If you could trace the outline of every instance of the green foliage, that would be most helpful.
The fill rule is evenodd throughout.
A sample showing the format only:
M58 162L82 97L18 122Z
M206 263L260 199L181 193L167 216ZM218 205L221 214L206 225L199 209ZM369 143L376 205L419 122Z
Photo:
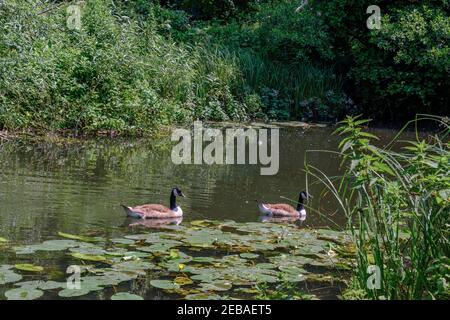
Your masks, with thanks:
M252 4L253 0L168 0L164 1L158 1L163 5L169 6L169 7L182 9L189 13L198 19L208 19L217 18L226 19L236 15L240 12L248 10Z
M39 3L9 0L2 3L0 46L1 63L0 86L0 127L11 129L38 128L53 130L69 128L87 132L109 129L134 133L149 131L157 126L186 121L196 118L241 120L246 118L245 105L237 95L236 80L240 72L234 63L217 52L175 43L157 33L154 21L150 18L142 21L130 19L107 1L97 0L86 2L82 9L82 29L78 31L67 29L65 6L58 7L46 13L38 14L47 7Z
M290 115L307 117L312 112L303 108L304 103L329 106L325 93L332 89L344 102L337 107L322 107L320 118L336 119L356 111L346 104L341 84L328 84L324 90L313 90L307 93L286 89L300 85L315 83L307 79L311 72L297 71L310 64L325 74L337 74L345 80L346 94L351 97L365 114L382 118L410 118L418 112L424 112L445 115L448 109L448 95L450 64L449 42L450 34L449 1L429 0L420 2L404 1L382 1L376 4L381 8L381 30L367 29L367 20L370 15L365 12L371 2L363 0L316 1L311 0L300 10L295 10L300 6L300 1L264 1L252 3L253 12L222 22L210 22L206 24L195 24L201 32L206 32L208 36L243 56L240 52L244 50L254 65L262 65L259 61L264 61L265 69L260 68L262 73L272 75L280 86L274 86L258 77L260 87L279 91L284 99L291 100ZM240 59L244 77L254 89L252 74L246 75L252 66L246 58ZM292 75L285 82L284 71ZM279 111L284 114L284 107Z
M310 1L298 11L300 1L288 0L267 1L201 0L150 1L146 0L113 2L105 0L86 1L82 6L82 29L78 31L67 28L67 3L35 0L26 1L8 0L0 4L0 128L15 129L34 128L46 130L70 129L86 132L113 130L135 134L150 131L159 126L190 121L194 119L243 120L256 117L264 119L304 119L318 121L334 121L346 115L360 112L380 118L409 117L418 112L447 113L450 60L448 40L450 36L449 3L445 0L429 0L418 3L407 0L379 2L382 18L380 30L368 30L366 9L372 3L362 0Z
M340 144L340 150L346 170L344 176L336 180L328 178L324 173L309 165L308 169L309 173L324 183L326 187L337 199L348 219L348 226L355 244L358 265L355 274L356 281L353 289L346 293L348 297L361 296L362 290L368 298L379 299L448 299L450 294L448 284L450 279L449 248L450 178L449 174L450 160L450 145L448 141L450 126L447 119L429 116L425 116L421 119L438 121L442 126L442 132L425 140L408 141L401 154L391 150L392 143L384 148L379 148L371 144L377 137L362 130L362 126L368 121L350 117L343 121L337 132L345 135ZM370 264L380 268L380 288L370 288L367 284L371 273L367 271Z
M382 117L400 117L409 118L419 112L445 115L448 107L448 95L450 63L450 53L449 40L450 36L449 1L431 0L417 2L409 1L382 1L377 3L381 10L381 29L369 30L366 26L366 20L370 15L365 13L367 8L372 2L359 0L342 0L338 1L314 1L313 9L320 12L334 36L332 42L339 66L350 78L356 87L351 94L359 104L363 104L365 113Z
M331 37L323 20L314 12L310 10L300 13L295 11L298 3L294 1L275 1L253 5L254 13L242 15L236 19L228 20L225 24L218 21L203 22L193 21L193 27L179 37L181 41L198 42L219 47L221 51L226 52L235 60L242 74L242 86L243 90L259 95L263 103L263 110L269 119L285 119L307 117L309 112L304 106L304 101L311 99L321 100L326 98L327 92L334 92L338 95L342 94L343 80L333 72L331 64L334 56L330 43ZM336 105L336 109L340 109L339 115L345 109L345 105ZM175 38L180 35L176 31Z

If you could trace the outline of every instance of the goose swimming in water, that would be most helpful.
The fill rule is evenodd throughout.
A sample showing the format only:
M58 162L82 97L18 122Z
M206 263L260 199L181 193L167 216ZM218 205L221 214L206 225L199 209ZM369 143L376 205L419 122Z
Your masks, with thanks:
M282 203L274 204L258 203L258 207L260 212L266 215L272 216L283 217L297 217L301 220L304 220L306 217L306 211L304 207L304 202L309 198L308 194L304 191L300 192L297 207L296 209L290 205Z
M134 218L143 219L160 219L177 218L182 216L183 212L180 206L177 205L176 200L176 196L186 197L178 187L174 187L171 191L170 198L170 208L159 204L145 204L140 206L132 207L121 205L124 209L127 215Z

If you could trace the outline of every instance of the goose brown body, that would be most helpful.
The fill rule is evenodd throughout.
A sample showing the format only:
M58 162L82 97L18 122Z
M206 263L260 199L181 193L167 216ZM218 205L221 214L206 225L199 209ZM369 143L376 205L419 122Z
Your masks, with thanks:
M124 209L127 215L134 218L143 219L164 219L177 218L182 217L183 213L182 209L176 203L176 197L179 196L184 197L184 195L179 188L176 187L172 189L170 196L170 208L163 205L157 204L146 204L138 206L133 207L121 205Z
M123 206L129 216L144 219L158 219L177 218L182 216L183 214L181 209L172 210L165 206L156 204L147 204L145 205L131 207Z
M261 204L260 205L260 211L265 211L262 213L270 214L276 216L299 216L300 212L296 210L293 206L286 204L267 204L263 203Z
M288 204L280 203L276 204L260 203L258 205L260 212L266 215L277 217L298 217L303 220L306 216L306 211L304 208L303 203L308 197L307 192L301 191L299 197L297 208L295 208Z

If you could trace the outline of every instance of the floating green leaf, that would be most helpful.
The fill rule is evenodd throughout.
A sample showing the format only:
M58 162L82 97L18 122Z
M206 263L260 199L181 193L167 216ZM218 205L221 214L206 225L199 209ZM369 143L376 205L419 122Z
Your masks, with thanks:
M159 243L149 246L139 247L135 248L140 251L149 252L160 252L164 253L166 252L174 246L173 244L168 244Z
M75 235L70 234L61 232L58 232L58 235L62 237L74 240L78 240L88 242L93 242L98 240L98 239L91 237Z
M21 280L22 279L22 275L16 273L8 269L0 269L0 285L16 282Z
M60 288L64 288L67 284L63 282L50 281L46 281L40 283L38 288L44 290L52 290Z
M43 291L31 288L27 288L21 287L22 288L17 288L6 291L5 294L8 300L32 300L40 298L43 294Z
M151 286L162 289L177 289L181 287L177 284L171 281L167 280L154 280L150 281L150 283Z
M91 292L92 291L87 288L80 287L82 288L78 289L69 289L67 288L62 290L58 292L58 294L60 297L69 298L74 297L83 296Z
M111 295L111 300L143 300L143 298L141 296L129 293L124 292L121 292L117 293L112 296Z
M109 240L114 243L126 245L134 245L135 243L135 241L130 239L118 238L113 239Z
M16 263L15 268L22 271L35 272L40 272L44 270L45 269L41 266L37 266L32 264L17 264Z
M115 264L112 268L123 271L131 271L146 270L153 269L157 266L149 262L141 261L130 260L132 261L126 261Z
M178 277L176 277L174 281L174 283L175 283L181 286L186 285L192 284L193 282L190 278L182 276Z
M199 293L195 294L190 294L185 296L185 299L188 300L221 300L222 298L222 297L216 294L208 293Z
M255 259L259 257L259 255L258 254L250 253L243 253L239 255L241 256L240 257L247 259Z
M232 286L231 282L224 280L219 280L221 281L216 281L209 283L203 283L201 287L202 290L205 291L226 291L231 289L233 287Z
M77 252L69 254L72 256L72 257L83 260L99 262L106 262L107 260L105 256L97 255L84 254L82 253Z

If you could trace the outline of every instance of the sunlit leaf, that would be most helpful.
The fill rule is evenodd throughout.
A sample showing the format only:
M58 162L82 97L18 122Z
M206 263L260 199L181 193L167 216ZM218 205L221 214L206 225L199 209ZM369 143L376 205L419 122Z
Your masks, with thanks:
M16 263L15 268L22 271L36 272L40 272L44 270L45 269L41 266L37 266L32 264L17 264Z

